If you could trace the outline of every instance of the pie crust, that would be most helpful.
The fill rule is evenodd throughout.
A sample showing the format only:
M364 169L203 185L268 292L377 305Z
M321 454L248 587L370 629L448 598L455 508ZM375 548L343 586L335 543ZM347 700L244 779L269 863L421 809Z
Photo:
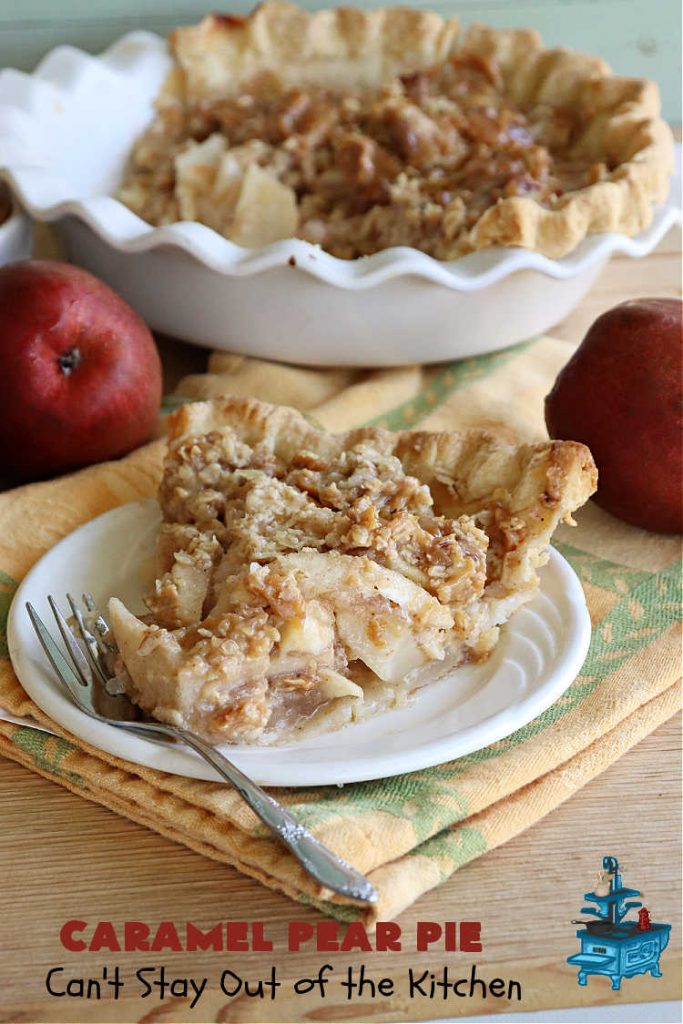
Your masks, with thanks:
M556 441L515 447L480 429L463 433L390 432L369 427L334 436L314 427L297 411L243 397L186 405L169 417L169 446L159 493L162 519L157 546L156 582L146 601L151 614L140 619L113 598L108 612L120 653L120 675L131 698L160 720L188 728L212 742L278 743L354 721L404 702L415 688L464 661L485 658L495 646L501 624L535 593L553 530L590 496L597 482L591 453L582 444Z
M255 246L293 235L317 242L334 254L351 258L399 244L411 245L444 260L491 246L522 246L556 259L567 254L590 232L638 233L650 223L653 205L665 199L673 163L673 135L659 115L659 92L653 81L613 76L604 60L564 49L546 50L534 30L499 30L476 24L460 36L457 19L442 20L437 14L400 8L372 11L344 8L309 13L281 0L269 0L247 16L210 15L195 26L174 30L169 41L175 64L158 102L158 116L137 145L119 196L145 219L158 224L180 219L199 219L242 245ZM295 128L277 146L257 134L235 145L210 127L221 104L228 104L233 122L242 101L258 100L264 84L289 91L286 117L296 123L298 104L310 101L320 112L335 92L348 109L360 102L361 113L341 142L328 143L324 166L345 177L343 201L329 197L331 171L309 175L301 170L317 144L310 137L324 131L319 118L314 131ZM464 118L453 113L452 95L439 113L440 68L465 60L481 97L474 111L465 103ZM438 91L422 105L405 83L420 75ZM366 106L380 94L381 128L367 129ZM354 202L364 204L363 216L355 214ZM438 191L442 173L447 186Z

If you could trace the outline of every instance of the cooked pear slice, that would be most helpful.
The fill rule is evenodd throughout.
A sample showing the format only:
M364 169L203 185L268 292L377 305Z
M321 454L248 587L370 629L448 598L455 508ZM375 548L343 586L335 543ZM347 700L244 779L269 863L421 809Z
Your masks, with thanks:
M320 669L318 673L320 680L320 691L322 696L327 700L331 700L346 697L352 697L358 699L363 700L364 696L364 692L361 686L332 669Z
M233 242L246 247L259 247L278 240L294 236L297 230L298 216L296 196L293 190L262 169L258 164L252 163L245 172L229 236Z
M147 625L129 611L118 598L111 598L108 604L109 621L123 662L132 683L131 699L146 712L169 724L182 727L186 715L190 714L197 690L183 687L180 683L179 674L185 655L176 637L166 629Z
M342 555L335 552L304 552L280 557L276 560L279 570L294 573L303 594L327 602L334 611L338 637L345 646L349 660L360 660L385 681L401 680L408 673L432 660L443 659L449 631L453 626L452 614L437 599L407 578L374 562L367 557Z
M265 628L262 637L249 649L240 649L239 644L204 635L200 626L172 631L147 625L127 610L117 598L111 598L108 607L110 624L126 670L129 696L146 712L163 722L188 729L213 741L253 741L259 736L268 720L270 709L266 697L266 678L275 631Z

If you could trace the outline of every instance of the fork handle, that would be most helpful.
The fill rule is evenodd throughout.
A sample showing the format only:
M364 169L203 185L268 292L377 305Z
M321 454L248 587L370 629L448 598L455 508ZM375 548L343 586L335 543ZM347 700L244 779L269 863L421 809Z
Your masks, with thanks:
M367 903L375 903L378 898L377 891L363 875L327 848L289 814L286 809L241 771L223 754L194 735L182 729L157 723L136 723L116 722L115 724L139 733L150 732L160 732L177 738L195 751L235 788L260 819L292 853L311 876L323 886L341 895Z

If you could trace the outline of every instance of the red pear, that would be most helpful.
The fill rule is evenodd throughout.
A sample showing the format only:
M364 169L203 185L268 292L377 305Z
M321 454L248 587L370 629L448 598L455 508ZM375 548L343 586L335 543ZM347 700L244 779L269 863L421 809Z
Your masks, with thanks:
M676 299L647 298L624 302L599 317L557 379L545 403L546 424L551 437L578 440L590 447L600 473L596 502L618 518L646 529L661 532L683 531L683 361L682 302Z
M162 387L160 359L153 339L145 323L115 292L91 274L67 263L27 260L0 268L0 407L2 411L3 454L0 458L0 476L26 480L42 478L121 456L150 439L157 424Z

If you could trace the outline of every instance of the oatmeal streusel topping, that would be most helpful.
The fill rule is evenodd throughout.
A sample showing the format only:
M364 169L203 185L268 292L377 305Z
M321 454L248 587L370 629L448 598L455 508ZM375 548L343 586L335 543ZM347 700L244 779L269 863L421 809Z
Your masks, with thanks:
M184 106L178 99L161 100L155 120L135 148L120 197L143 218L158 225L179 220L199 220L240 242L240 201L247 168L255 165L265 173L260 183L277 182L280 191L269 190L268 201L282 213L287 203L290 215L281 217L290 233L320 245L335 256L353 258L396 245L414 246L440 259L450 259L471 249L469 233L485 211L504 198L526 196L551 207L562 195L606 178L609 169L600 160L572 159L566 155L578 126L571 110L541 104L524 113L507 97L497 61L474 53L456 53L432 68L397 77L378 88L339 91L318 86L288 87L273 74L263 74L244 86L238 95Z
M160 492L160 502L167 519L194 527L207 538L202 547L203 563L216 561L206 550L216 539L225 553L216 571L217 583L250 562L266 562L282 554L310 549L363 555L410 578L445 603L465 604L480 594L485 584L487 537L468 516L452 520L435 514L429 488L405 472L399 458L378 452L368 443L359 443L329 459L305 450L295 453L288 465L260 444L251 448L226 431L183 440L171 450ZM160 610L155 594L155 611Z
M208 15L199 24L176 29L169 37L173 66L157 101L157 114L134 148L118 197L150 224L160 225L182 220L202 222L243 247L260 247L284 238L301 237L342 259L369 255L392 246L411 246L444 261L491 246L522 246L556 259L568 254L588 233L612 231L635 235L650 223L654 205L665 199L674 162L673 135L660 114L658 89L653 81L615 76L602 59L563 48L545 49L537 33L529 29L496 29L474 23L461 35L457 19L403 7L363 10L345 7L307 12L284 0L264 0L248 16Z

